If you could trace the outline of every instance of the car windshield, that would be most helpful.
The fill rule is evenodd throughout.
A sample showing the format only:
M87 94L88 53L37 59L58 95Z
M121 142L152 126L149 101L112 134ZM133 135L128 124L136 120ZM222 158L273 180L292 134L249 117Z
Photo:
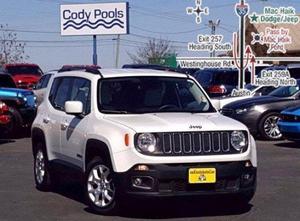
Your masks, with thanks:
M1 75L0 73L0 87L7 88L16 88L16 86L14 82L10 76L8 75Z
M7 69L8 73L14 76L19 75L23 75L23 74L27 75L31 75L42 76L42 72L40 68L37 66L8 66Z
M270 96L279 97L290 97L296 94L300 90L299 85L295 86L291 86L285 87L281 87L275 90L269 94Z
M206 96L197 84L191 79L183 78L161 77L130 77L128 78L117 78L100 80L99 85L99 92L98 99L100 112L105 113L115 113L119 114L134 113L145 113L168 112L190 112L194 113L215 112L215 109L214 109Z

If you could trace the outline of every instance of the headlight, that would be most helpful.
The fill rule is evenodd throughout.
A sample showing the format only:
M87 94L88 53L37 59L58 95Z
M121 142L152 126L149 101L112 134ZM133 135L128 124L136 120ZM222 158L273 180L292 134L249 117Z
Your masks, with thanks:
M138 134L137 141L137 145L138 149L144 152L152 153L156 151L156 147L157 143L156 137L153 134L149 133L143 133L139 135Z
M248 109L246 108L242 108L244 109L237 109L235 110L236 114L242 114L248 112Z
M245 132L239 131L235 131L231 133L231 144L237 151L241 151L245 146L246 148L247 143L247 139L244 133Z

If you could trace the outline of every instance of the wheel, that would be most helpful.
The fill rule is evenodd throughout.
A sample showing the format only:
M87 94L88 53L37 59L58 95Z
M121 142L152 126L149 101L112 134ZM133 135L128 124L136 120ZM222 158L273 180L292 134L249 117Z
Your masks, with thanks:
M282 138L282 133L281 133L277 124L280 119L280 114L278 113L273 112L268 114L262 118L259 124L259 129L260 135L264 138L268 140L278 140Z
M37 146L36 150L34 154L34 175L36 187L39 190L43 191L47 191L51 189L52 185L50 177L50 172L48 158L46 153L45 148L43 143L38 143Z
M87 202L91 209L95 212L101 214L111 214L117 210L117 201L116 186L113 178L113 172L112 168L103 161L100 157L95 157L92 161L88 163L87 168L85 182L85 193Z

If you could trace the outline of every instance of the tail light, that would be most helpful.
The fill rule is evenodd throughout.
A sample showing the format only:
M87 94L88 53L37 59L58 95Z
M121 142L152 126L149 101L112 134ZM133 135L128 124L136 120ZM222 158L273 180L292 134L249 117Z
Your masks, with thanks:
M227 91L224 85L214 85L208 88L208 92L212 94L223 94L227 92Z
M9 111L9 107L4 103L1 102L0 105L0 114L1 114L5 113Z

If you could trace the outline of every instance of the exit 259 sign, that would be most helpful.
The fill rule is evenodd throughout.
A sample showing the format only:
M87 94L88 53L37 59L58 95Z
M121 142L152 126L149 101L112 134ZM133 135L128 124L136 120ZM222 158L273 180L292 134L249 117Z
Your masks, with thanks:
M129 23L128 2L122 3L110 3L88 4L80 4L60 5L61 30L61 35L97 35L120 34L129 34Z

